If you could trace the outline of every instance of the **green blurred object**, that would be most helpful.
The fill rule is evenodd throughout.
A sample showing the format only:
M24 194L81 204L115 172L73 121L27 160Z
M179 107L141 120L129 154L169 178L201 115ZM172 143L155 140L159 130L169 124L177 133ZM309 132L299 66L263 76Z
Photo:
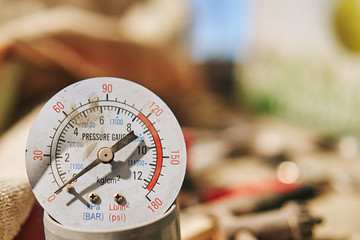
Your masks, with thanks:
M356 52L360 52L360 0L341 0L336 7L335 12L335 28L337 35L342 43L350 50Z
M243 98L241 103L256 114L270 114L308 128L320 134L330 137L354 136L360 138L360 53L360 0L316 1L278 1L276 6L268 1L262 1L262 9L258 11L257 26L258 41L254 43L254 49L250 58L237 68L237 83L240 87L237 92ZM338 35L342 45L335 39ZM335 29L337 36L333 33Z
M20 93L20 89L24 71L25 67L23 63L19 62L13 62L7 63L2 64L0 71L0 134L11 124L12 117L14 112L16 112L17 102L18 97Z
M277 55L252 64L248 70L241 74L239 85L242 98L241 99L250 110L257 114L266 114L275 115L281 118L287 119L295 123L311 128L321 134L336 136L360 136L360 112L358 111L360 104L360 82L339 81L337 74L330 64L305 58L294 59L290 57L278 56Z

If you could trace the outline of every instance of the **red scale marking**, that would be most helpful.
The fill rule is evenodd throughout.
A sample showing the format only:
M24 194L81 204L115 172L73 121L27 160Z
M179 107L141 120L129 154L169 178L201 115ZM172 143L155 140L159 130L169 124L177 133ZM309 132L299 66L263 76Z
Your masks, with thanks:
M157 153L157 162L154 174L151 180L146 189L150 191L152 190L158 179L161 171L163 158L162 157L163 154L162 151L161 143L158 135L154 127L151 123L143 114L139 112L137 116L138 116L141 121L146 125L152 135L155 142Z

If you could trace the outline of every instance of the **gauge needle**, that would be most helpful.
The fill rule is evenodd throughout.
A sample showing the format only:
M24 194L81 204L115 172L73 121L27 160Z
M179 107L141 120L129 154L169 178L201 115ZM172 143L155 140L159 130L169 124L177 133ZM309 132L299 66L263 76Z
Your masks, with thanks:
M112 161L115 153L130 143L137 138L139 137L135 135L134 131L131 131L112 146L109 148L105 147L100 149L97 154L97 158L93 161L77 174L60 187L53 193L57 194L61 192L63 188L74 181L87 172L101 163L108 163Z

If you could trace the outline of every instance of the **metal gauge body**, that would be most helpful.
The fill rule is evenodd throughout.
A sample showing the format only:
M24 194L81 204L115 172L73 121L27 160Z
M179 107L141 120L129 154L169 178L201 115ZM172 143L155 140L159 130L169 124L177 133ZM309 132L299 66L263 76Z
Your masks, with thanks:
M183 182L186 165L186 149L181 129L174 115L164 102L149 90L135 83L123 79L102 77L84 80L66 87L51 98L42 108L31 129L28 139L26 151L26 165L30 184L37 199L50 216L63 225L81 229L126 229L144 224L165 213L175 200Z

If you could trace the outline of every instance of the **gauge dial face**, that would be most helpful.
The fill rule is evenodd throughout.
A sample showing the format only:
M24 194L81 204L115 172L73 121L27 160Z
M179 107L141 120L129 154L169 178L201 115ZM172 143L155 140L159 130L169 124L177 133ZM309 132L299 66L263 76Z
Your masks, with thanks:
M133 82L116 78L92 78L75 83L60 91L45 104L32 126L27 142L26 157L26 166L30 183L37 200L53 218L63 225L83 229L125 229L145 224L165 213L175 200L184 179L186 164L186 149L181 129L174 115L164 102L149 90Z

